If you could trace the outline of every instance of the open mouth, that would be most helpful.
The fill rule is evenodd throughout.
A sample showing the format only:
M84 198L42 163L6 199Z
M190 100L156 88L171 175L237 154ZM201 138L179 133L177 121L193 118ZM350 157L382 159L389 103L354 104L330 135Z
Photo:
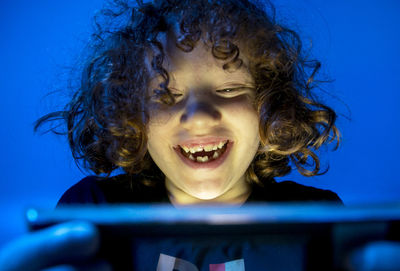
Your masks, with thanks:
M208 148L201 148L197 150L185 148L186 147L179 146L182 155L194 162L203 163L211 162L218 159L223 154L225 153L229 141L227 140L228 141L222 142L218 145L212 146L213 149L210 150L211 146Z
M176 152L183 162L187 165L193 168L198 169L203 168L207 168L211 169L219 167L225 161L228 156L233 145L233 141L225 140L224 141L211 145L201 146L197 146L192 148L184 146L179 145L174 148Z

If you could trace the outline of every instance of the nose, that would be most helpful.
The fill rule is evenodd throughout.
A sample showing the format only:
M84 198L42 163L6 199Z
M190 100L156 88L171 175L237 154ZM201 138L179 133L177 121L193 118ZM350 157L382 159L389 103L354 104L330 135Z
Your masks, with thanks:
M187 102L187 104L180 118L180 123L187 129L192 129L197 131L201 130L205 130L214 126L221 120L221 114L214 103L212 101L211 97L208 97L196 95L191 95Z

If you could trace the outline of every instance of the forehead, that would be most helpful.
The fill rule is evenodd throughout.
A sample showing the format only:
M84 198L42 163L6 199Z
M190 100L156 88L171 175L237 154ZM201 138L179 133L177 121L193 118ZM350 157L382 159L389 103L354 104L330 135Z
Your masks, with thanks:
M204 84L208 80L216 83L229 80L234 81L239 81L244 83L253 84L253 79L248 70L248 60L244 55L240 54L239 57L243 62L241 66L231 71L222 68L224 64L231 60L219 60L213 56L211 46L205 43L201 38L191 52L185 52L176 46L176 36L173 31L167 34L165 33L159 35L159 40L163 47L165 54L163 62L163 68L166 69L170 77L171 82L177 81L194 80L201 80ZM160 77L158 73L153 72L152 78L155 79Z

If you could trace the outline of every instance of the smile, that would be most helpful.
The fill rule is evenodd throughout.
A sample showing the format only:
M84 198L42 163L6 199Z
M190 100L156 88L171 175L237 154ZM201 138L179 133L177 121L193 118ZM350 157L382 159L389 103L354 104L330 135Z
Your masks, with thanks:
M226 150L226 145L227 147L228 140L224 141L222 141L217 144L210 144L203 146L192 147L183 146L179 146L181 149L181 153L186 157L193 161L203 163L214 160L221 156Z
M178 155L184 163L188 165L193 168L215 168L224 162L230 151L234 142L227 140L217 143L205 145L199 145L194 147L184 146L178 145L178 147L174 148Z

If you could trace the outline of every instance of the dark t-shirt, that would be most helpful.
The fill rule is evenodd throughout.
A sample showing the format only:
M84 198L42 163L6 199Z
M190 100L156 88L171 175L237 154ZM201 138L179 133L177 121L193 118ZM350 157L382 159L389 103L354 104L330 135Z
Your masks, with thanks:
M110 256L116 270L157 271L234 271L285 270L310 270L306 259L310 257L320 259L314 255L309 256L308 241L302 237L294 236L245 236L241 235L233 236L211 235L196 237L175 237L161 238L142 237L136 238L123 249L124 257L117 250L121 248L121 244L111 249L111 255L116 255L118 259ZM105 179L92 176L85 178L67 190L58 202L58 207L70 204L107 204L130 203L169 203L166 189L163 181L155 182L151 185L146 185L140 181L140 176L119 175ZM247 202L330 202L342 204L340 198L333 192L302 185L290 181L278 182L271 181L261 186L254 186ZM330 265L326 262L323 266ZM110 255L109 251L105 255Z

